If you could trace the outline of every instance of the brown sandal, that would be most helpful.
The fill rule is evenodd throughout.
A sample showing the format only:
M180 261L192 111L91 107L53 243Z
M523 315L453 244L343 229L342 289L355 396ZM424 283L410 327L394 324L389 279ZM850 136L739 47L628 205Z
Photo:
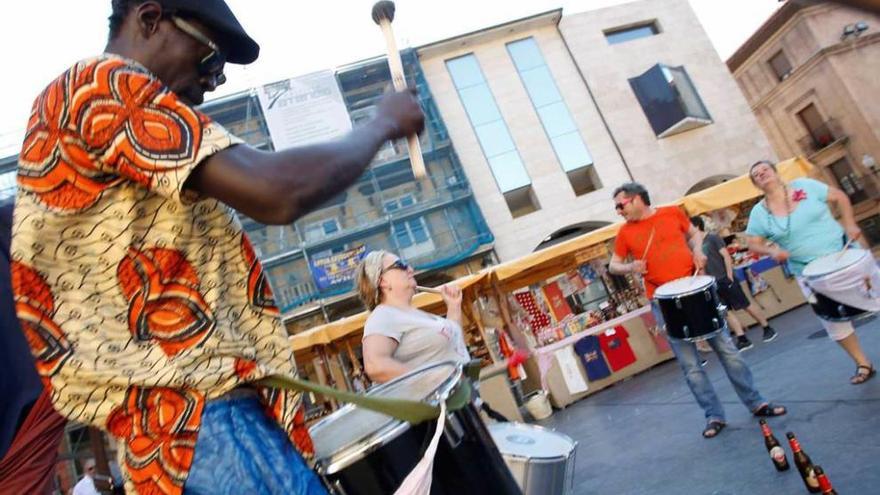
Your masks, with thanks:
M871 365L858 365L857 367L856 374L851 377L850 382L853 386L854 385L862 384L871 379L876 373L876 369ZM861 370L866 370L868 371L862 374Z

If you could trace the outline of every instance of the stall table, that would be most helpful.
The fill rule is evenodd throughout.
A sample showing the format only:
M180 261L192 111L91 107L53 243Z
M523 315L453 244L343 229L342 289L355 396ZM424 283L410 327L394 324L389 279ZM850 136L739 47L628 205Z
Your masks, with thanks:
M551 344L535 349L532 357L526 362L526 369L530 376L530 383L533 388L543 388L549 392L551 403L558 408L562 408L580 399L669 359L674 358L670 349L659 353L657 342L666 338L662 335L653 335L648 328L654 326L654 318L648 305L616 318L600 324ZM598 335L619 325L624 327L629 335L628 342L636 358L635 362L600 380L590 381L580 359L576 360L576 368L581 378L587 385L587 391L570 392L562 369L556 357L557 353L566 350L585 337L592 335Z

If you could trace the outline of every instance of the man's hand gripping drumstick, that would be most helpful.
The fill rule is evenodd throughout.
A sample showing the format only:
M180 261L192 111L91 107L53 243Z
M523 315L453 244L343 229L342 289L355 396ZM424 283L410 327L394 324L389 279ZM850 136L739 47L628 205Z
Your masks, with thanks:
M387 56L393 84L396 91L407 91L407 86L404 71L391 24L394 18L395 6L393 2L388 0L376 2L372 9L372 19L382 30L386 42ZM413 173L416 179L422 179L427 175L417 133L407 136L408 149Z

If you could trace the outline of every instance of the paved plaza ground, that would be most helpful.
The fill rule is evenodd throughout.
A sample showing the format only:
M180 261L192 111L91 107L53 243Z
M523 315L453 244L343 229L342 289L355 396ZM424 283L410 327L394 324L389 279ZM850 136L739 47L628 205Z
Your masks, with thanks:
M574 493L579 495L658 494L716 495L753 494L796 494L807 493L791 459L784 432L795 431L804 449L816 463L821 465L840 494L880 494L880 376L856 387L847 382L856 369L842 349L828 339L809 307L803 306L770 321L780 334L772 343L761 343L761 331L754 327L749 334L756 346L743 354L755 376L756 385L764 396L789 408L788 415L768 420L778 439L785 444L792 470L778 474L767 455L757 419L740 403L715 356L709 354L707 370L727 412L729 426L715 439L704 440L700 434L704 426L703 414L686 385L676 360L667 362L558 411L539 424L564 432L579 442L575 472ZM880 366L880 318L863 321L856 327L863 345L870 358Z

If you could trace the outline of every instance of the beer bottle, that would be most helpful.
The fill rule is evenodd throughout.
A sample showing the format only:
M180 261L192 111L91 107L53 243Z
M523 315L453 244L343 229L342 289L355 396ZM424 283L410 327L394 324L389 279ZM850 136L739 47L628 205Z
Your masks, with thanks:
M794 462L798 470L807 489L811 493L821 493L812 462L808 455L803 451L794 433L788 431L786 434L792 450Z
M823 470L820 465L815 465L814 469L821 491L822 495L837 495L837 492L833 488L828 478L825 474Z
M765 446L777 471L787 471L790 467L785 452L783 448L773 434L769 426L765 420L761 419L759 422L764 436Z

